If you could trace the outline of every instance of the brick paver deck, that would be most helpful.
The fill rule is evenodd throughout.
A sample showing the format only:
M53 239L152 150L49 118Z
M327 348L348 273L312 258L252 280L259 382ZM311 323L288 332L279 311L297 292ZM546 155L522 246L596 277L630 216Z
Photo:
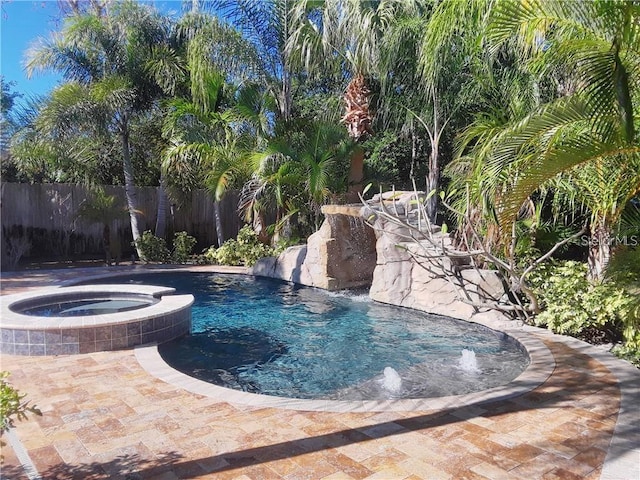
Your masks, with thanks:
M586 353L579 343L540 332L540 336L555 357L556 369L545 383L528 394L509 400L438 411L345 413L309 412L242 405L193 394L150 376L138 363L133 350L55 357L2 356L2 369L11 371L11 382L43 410L43 415L18 424L15 432L43 479L159 479L193 478L234 479L528 479L593 479L602 478L639 479L632 463L640 461L637 423L616 424L623 401L626 419L635 417L629 407L638 397L637 387L639 374L626 369L625 384L611 367L624 363L614 359L604 361ZM59 283L67 276L79 276L68 271L38 273L29 280L27 274L1 277L3 293L12 293L37 284ZM12 449L5 447L3 478L27 478ZM615 452L611 443L615 427L616 431Z

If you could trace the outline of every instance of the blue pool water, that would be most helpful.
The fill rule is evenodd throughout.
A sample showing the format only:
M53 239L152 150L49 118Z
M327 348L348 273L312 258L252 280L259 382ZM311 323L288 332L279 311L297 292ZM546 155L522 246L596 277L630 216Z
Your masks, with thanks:
M109 283L141 283L175 287L178 293L194 294L192 335L159 346L160 355L173 367L191 376L220 385L245 391L285 397L339 399L422 398L469 393L508 383L520 374L528 364L528 357L520 345L508 336L475 324L374 303L365 294L337 293L293 285L275 280L236 275L189 273L157 273L131 276L128 280L110 278ZM473 350L476 364L471 368L462 361L463 350ZM382 373L388 367L389 376Z

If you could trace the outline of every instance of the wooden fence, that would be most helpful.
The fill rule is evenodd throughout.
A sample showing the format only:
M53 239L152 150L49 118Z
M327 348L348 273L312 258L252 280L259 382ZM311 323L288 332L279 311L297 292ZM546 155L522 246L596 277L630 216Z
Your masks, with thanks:
M0 204L1 214L3 255L13 242L28 241L30 248L24 257L39 258L70 258L81 255L101 255L103 251L102 244L102 225L88 223L77 217L78 208L88 197L88 188L79 185L65 184L19 184L2 182L1 187ZM197 251L218 243L214 210L215 206L210 194L202 189L192 192L190 201L181 206L171 205L167 208L167 239L172 239L173 232L186 231L197 239ZM238 192L233 191L226 194L219 204L224 238L231 238L236 236L241 223L237 213ZM154 230L156 225L158 187L138 187L137 193L141 215L142 230ZM132 238L128 216L113 222L112 229L118 236L126 259L134 251L130 245ZM125 206L124 186L104 186L107 195L114 195Z

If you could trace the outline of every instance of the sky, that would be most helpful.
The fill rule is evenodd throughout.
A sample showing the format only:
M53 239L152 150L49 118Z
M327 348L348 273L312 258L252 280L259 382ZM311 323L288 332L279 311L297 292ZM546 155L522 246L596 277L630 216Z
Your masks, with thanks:
M57 4L55 0L45 1L21 0L0 0L1 11L0 24L0 73L4 78L6 82L16 82L11 89L26 96L34 94L44 94L53 88L59 80L59 76L52 74L37 74L28 80L23 68L23 63L25 51L38 36L48 36L49 32L57 29L60 24Z
M38 37L48 37L50 32L58 30L62 24L56 0L0 0L0 73L4 78L6 82L16 82L12 87L12 91L22 94L24 98L33 95L46 94L60 82L61 78L58 74L37 73L29 80L23 66L25 52ZM181 0L152 2L162 11L180 11L181 5Z

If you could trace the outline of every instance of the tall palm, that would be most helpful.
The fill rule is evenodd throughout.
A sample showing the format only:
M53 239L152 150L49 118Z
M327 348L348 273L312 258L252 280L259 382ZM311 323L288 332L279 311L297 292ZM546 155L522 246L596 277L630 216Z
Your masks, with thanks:
M195 188L207 187L215 199L216 227L219 246L226 240L219 204L228 189L240 187L251 176L252 168L247 154L265 139L269 126L268 118L270 102L251 84L236 88L226 84L222 75L212 69L196 83L197 93L192 91L190 98L178 98L168 102L164 130L168 145L163 154L163 170L176 190L184 194ZM232 91L231 99L227 97L226 104L222 105L225 88Z
M513 221L526 198L546 181L559 173L583 164L593 168L603 165L611 165L614 179L624 165L637 165L640 154L640 142L635 126L639 122L638 105L640 94L640 5L634 2L558 2L544 1L524 2L506 0L496 3L489 30L489 37L495 49L505 42L515 40L522 48L523 58L530 60L533 67L545 74L562 71L574 86L567 95L544 106L523 120L487 141L486 147L492 152L487 168L501 187L495 189L498 218L503 229ZM590 249L593 278L602 278L608 256L607 249L611 226L610 220L596 214L590 226L593 243L599 245L600 251ZM640 179L625 184L622 198L628 198L640 189ZM593 184L600 180L594 177Z
M590 277L594 279L602 279L612 254L613 233L623 218L623 214L630 205L630 200L640 193L640 155L624 157L618 155L599 158L567 171L564 175L554 178L551 182L558 196L566 198L584 207L590 216L591 240L589 247L588 263Z
M346 125L350 137L357 142L362 140L372 133L373 111L371 104L372 91L367 78L379 76L380 58L380 46L385 33L398 14L415 8L415 2L407 0L394 0L378 2L351 0L327 0L320 2L309 0L300 2L292 10L292 20L295 27L289 39L287 47L291 54L291 58L312 77L324 76L332 74L341 79L347 73L349 80L343 97L345 112L342 120ZM359 148L354 150L350 166L349 181L352 192L361 191L363 174L364 151Z
M23 95L11 90L13 90L14 83L5 81L3 76L0 75L0 155L3 161L8 153L9 140L12 133L16 127L15 121L12 121L11 114L16 99Z
M500 244L500 237L496 222L496 207L495 203L497 191L502 187L495 172L485 167L491 161L492 149L492 139L500 136L514 124L522 120L539 106L539 98L535 89L536 78L528 72L497 64L487 65L488 70L477 97L477 102L482 109L472 117L472 122L457 136L453 160L444 170L449 179L449 202L458 214L458 241L471 245L476 242L471 234L472 228L483 233L485 247L491 249ZM513 52L506 51L504 55L507 62L513 56Z
M270 103L265 95L248 80L254 71L258 56L253 46L234 29L212 17L192 10L190 14L184 16L178 24L176 32L176 47L156 51L150 68L166 90L177 97L167 102L164 135L168 143L163 155L163 173L177 189L183 193L205 186L214 194L216 213L216 229L220 246L225 239L219 207L219 203L228 188L239 187L251 174L243 152L252 148L268 134ZM236 88L227 83L225 77L235 79L241 86Z
M162 92L152 76L148 74L146 67L153 47L165 43L168 36L168 22L154 10L133 1L114 4L107 17L90 14L68 17L61 32L35 45L27 54L27 70L29 74L39 70L52 69L61 72L67 81L72 81L80 94L78 104L69 106L69 111L79 115L85 122L100 121L110 133L118 136L120 140L126 195L134 241L139 237L141 228L137 203L130 146L130 123L133 117L151 106Z
M244 37L250 42L259 54L256 58L255 69L255 80L262 85L276 101L277 107L276 113L279 120L286 122L291 121L292 107L292 81L293 77L290 53L286 48L286 44L292 33L292 8L296 0L216 0L210 3L211 10L239 29Z
M207 175L216 177L209 182L215 200L216 216L216 228L219 246L225 241L219 209L219 202L229 186L234 186L230 180L233 169L239 165L229 165L229 159L235 151L234 134L231 126L234 116L230 110L218 111L218 105L224 82L220 75L213 75L207 83L207 87L210 107L203 108L197 101L186 99L175 99L167 103L167 112L165 121L164 134L169 144L163 154L163 170L170 179L169 187L174 193L174 197L188 193L192 190L204 186Z

